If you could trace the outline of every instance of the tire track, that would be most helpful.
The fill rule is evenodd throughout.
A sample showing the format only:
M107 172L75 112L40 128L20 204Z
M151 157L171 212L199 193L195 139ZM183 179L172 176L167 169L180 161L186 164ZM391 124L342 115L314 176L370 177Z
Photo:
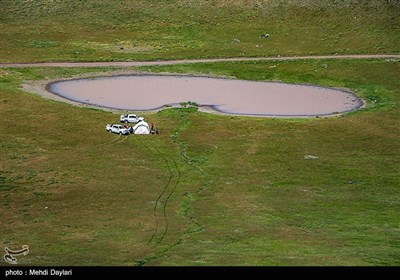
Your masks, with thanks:
M116 142L114 143L121 143L126 140L126 139L130 136L126 135L122 138L123 139ZM121 134L120 136L122 136Z
M168 160L167 160L164 158L169 174L170 172L169 178L161 193L159 195L155 203L153 210L154 216L156 223L156 227L154 232L152 236L145 245L149 245L154 239L155 237L156 241L156 245L158 245L162 240L162 238L159 242L157 238L156 238L158 231L158 224L157 207L159 202L169 186L171 182L173 177L173 173L170 167ZM165 213L165 210L163 210L164 214L165 228L168 228L168 225ZM165 209L165 202L161 204L163 204L163 209Z
M160 238L156 238L159 232L159 218L157 212L158 204L162 201L162 197L166 194L168 188L170 187L174 174L169 160L157 147L153 146L152 148L140 138L139 139L140 144L142 145L154 155L156 153L161 156L169 173L169 177L161 192L157 198L155 204L153 208L153 214L155 221L155 228L151 238L147 241L146 246L150 245L153 240L156 240L154 246L157 246L165 237L169 227L168 222L167 214L166 213L167 203L179 183L181 175L179 169L176 169L179 171L177 180L172 189L163 203L161 202L163 206L162 207L163 217L165 225L164 230ZM174 166L176 166L176 161L172 160L174 162Z
M175 160L173 159L172 159L175 168L177 172L178 177L171 191L167 197L163 205L163 214L166 226L165 225L164 231L162 234L161 238L157 240L156 244L158 245L164 238L166 235L168 231L169 226L168 222L167 213L166 215L167 205L169 200L172 196L180 182L181 178L181 173Z
M122 135L118 135L117 137L110 141L103 143L102 143L96 146L99 147L105 145L110 144L117 141L121 136Z
M151 238L147 241L146 246L148 246L154 239L155 241L154 247L162 242L165 237L167 233L169 228L167 212L167 206L168 202L174 193L176 189L180 182L182 175L177 163L174 159L169 158L155 146L151 147L139 136L138 138L138 142L154 155L160 155L165 164L165 166L169 174L169 176L166 182L156 200L153 209L153 214L155 222L155 228ZM157 238L158 233L160 232L159 217L157 213L158 206L161 201L163 217L165 225L160 237ZM98 145L98 147L104 145L115 143L115 144L125 142L128 136L123 137L122 135L119 135L112 140ZM177 178L169 194L167 191L170 186L176 171ZM168 195L163 203L162 198L167 192ZM121 139L119 138L124 137Z
M200 174L203 179L203 185L195 193L197 194L205 188L207 188L211 180L207 174L198 166L193 166L190 157L186 153L186 143L183 141L178 139L178 135L189 126L190 123L186 114L180 113L181 123L176 129L174 134L171 139L178 144L179 154L179 159L196 170ZM177 240L169 245L160 252L156 253L135 262L140 266L144 266L149 262L160 258L173 248L181 244L185 238L185 235L198 232L204 229L196 220L192 215L183 215L183 217L189 219L190 223L195 224L197 229L192 229L186 228L181 234L177 235ZM181 170L179 169L177 161L173 158L169 158L173 162L173 166L177 173L177 179L173 187L169 193L163 205L163 214L166 225L160 238L158 240L155 234L152 236L152 240L156 238L155 248L164 239L168 232L169 227L167 211L167 206L170 199L176 190L181 180L182 176ZM168 163L168 158L154 145L153 149ZM149 150L152 150L148 147Z

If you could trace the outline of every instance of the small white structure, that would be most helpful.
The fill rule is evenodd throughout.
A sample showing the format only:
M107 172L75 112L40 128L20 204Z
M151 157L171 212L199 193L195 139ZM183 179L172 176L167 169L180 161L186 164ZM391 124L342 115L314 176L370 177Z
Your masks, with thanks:
M150 129L148 123L146 122L142 119L143 120L139 120L139 122L134 126L132 128L134 134L150 134Z

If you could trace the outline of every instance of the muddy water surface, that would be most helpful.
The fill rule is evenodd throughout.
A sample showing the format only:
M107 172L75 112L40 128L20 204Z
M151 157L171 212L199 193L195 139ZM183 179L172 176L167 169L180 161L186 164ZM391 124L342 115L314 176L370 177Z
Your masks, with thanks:
M135 111L141 111L158 109L166 105L176 105L182 102L195 102L201 106L208 106L217 111L230 114L276 116L306 116L329 115L355 110L363 105L362 101L351 92L336 89L305 85L288 84L271 82L261 82L216 78L189 76L150 75L134 75L130 76L103 77L87 79L81 79L55 82L48 85L48 90L55 94L74 101L103 107Z

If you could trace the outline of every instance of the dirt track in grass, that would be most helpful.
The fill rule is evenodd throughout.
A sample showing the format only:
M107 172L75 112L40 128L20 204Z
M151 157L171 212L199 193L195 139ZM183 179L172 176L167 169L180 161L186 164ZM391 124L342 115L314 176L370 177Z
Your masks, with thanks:
M273 61L296 60L321 59L386 59L400 59L400 54L368 54L366 55L332 55L310 56L266 57L257 57L251 58L247 57L229 58L204 59L186 60L153 61L134 61L112 62L57 62L35 63L4 63L0 64L0 68L14 68L37 67L128 67L143 66L164 65L168 65L192 63L222 62L253 61Z

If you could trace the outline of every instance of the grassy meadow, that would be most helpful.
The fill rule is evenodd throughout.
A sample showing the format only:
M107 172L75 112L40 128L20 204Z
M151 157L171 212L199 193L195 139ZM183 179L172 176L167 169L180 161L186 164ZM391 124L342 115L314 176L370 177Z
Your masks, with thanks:
M118 121L119 114L93 109L81 108L43 98L23 91L21 86L25 81L66 78L83 74L109 72L119 68L0 68L0 246L18 249L25 244L29 245L29 255L17 257L20 265L207 266L227 265L298 266L400 266L400 156L400 62L394 59L326 60L204 63L130 68L134 71L206 74L250 80L305 83L351 89L367 102L366 108L339 117L299 119L260 118L216 115L198 112L195 108L170 109L143 116L160 129L160 135L122 136L106 133L105 124ZM399 53L399 10L397 1L371 1L366 5L355 1L317 1L324 4L296 5L296 1L202 1L160 1L103 1L4 1L0 2L0 62L134 60L214 57L345 53ZM260 40L259 33L270 33L270 38ZM297 34L310 33L307 38Z
M144 60L223 57L328 54L400 53L400 2L380 0L358 1L342 0L338 1L326 0L290 0L286 1L272 0L236 0L230 1L218 0L137 0L133 1L121 0L111 2L104 0L76 1L46 0L24 1L20 0L2 0L0 6L0 23L1 37L0 62L87 61ZM259 38L263 34L269 34L268 38Z

